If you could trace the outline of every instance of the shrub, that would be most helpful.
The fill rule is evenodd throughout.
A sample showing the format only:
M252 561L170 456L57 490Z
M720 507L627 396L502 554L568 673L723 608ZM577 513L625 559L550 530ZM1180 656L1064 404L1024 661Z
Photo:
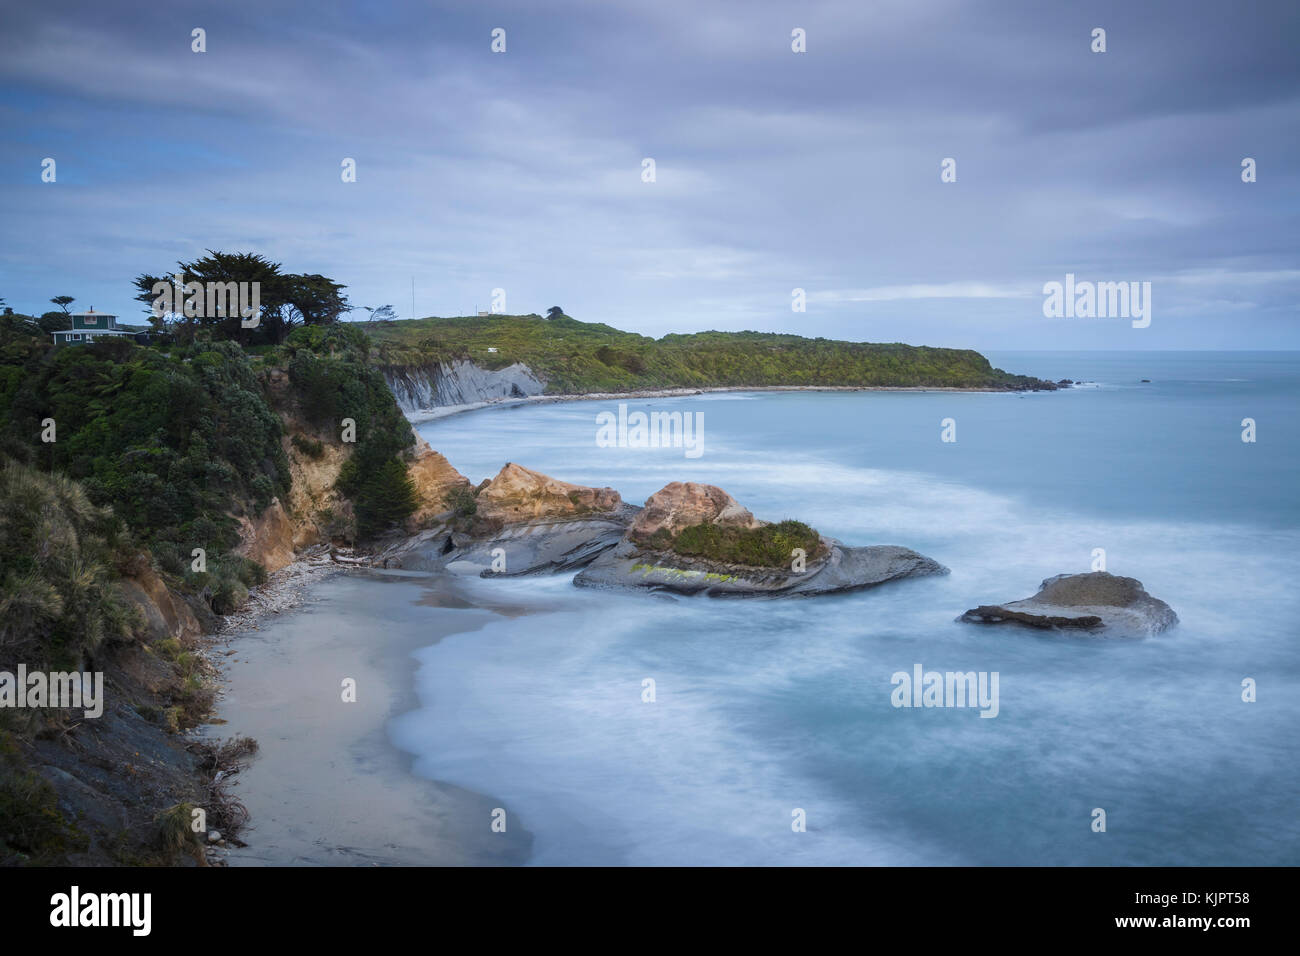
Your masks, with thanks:
M55 790L50 783L25 766L14 742L7 733L0 731L0 866L27 863L37 865L50 865L61 861L69 850L84 849L87 841L59 812Z
M105 640L130 638L137 620L135 612L122 603L114 591L115 562L125 543L110 510L93 505L84 490L75 482L63 476L43 474L13 461L0 464L0 668L23 657L30 665L75 666Z
M166 808L155 816L156 835L157 843L164 853L170 855L188 851L198 858L202 853L203 839L202 834L194 832L192 825L194 805L189 803L179 803Z
M322 457L324 453L324 446L321 441L303 435L299 433L294 433L290 439L294 447L311 459L318 459Z
M818 555L822 549L819 533L800 521L787 520L751 529L704 523L684 528L674 538L662 528L646 541L649 546L687 556L698 557L722 563L759 567L790 567L794 549L802 549L809 559Z
M452 512L458 517L469 517L477 514L477 501L472 489L464 486L452 487L444 496L443 501Z

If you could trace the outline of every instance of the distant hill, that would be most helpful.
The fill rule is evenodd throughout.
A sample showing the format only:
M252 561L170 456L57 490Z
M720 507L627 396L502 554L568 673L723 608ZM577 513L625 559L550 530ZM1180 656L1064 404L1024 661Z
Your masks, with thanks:
M484 368L497 369L520 361L546 381L548 395L684 387L839 386L945 387L1019 390L1056 388L1050 382L993 368L985 357L975 351L899 344L873 344L752 331L672 334L656 339L598 323L585 323L563 315L548 320L535 314L424 318L362 325L374 342L370 361L389 367L422 367L444 361L468 358Z

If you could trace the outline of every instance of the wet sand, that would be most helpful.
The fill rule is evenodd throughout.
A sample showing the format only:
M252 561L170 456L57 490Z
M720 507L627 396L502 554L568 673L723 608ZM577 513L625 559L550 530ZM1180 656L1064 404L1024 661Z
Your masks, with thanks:
M206 729L212 736L248 735L258 740L260 751L236 777L230 791L251 812L250 824L239 836L248 846L223 853L227 865L468 865L520 864L528 859L533 838L523 826L511 826L508 833L491 832L491 811L502 804L491 797L413 775L411 757L391 744L385 727L391 718L416 707L413 652L452 634L475 630L494 618L494 611L473 608L444 580L372 571L350 571L315 582L303 607L261 620L258 629L224 633L210 652L223 669L224 689L216 714L226 723ZM366 626L356 625L357 615L332 613L332 608L367 601ZM343 679L356 680L355 703L343 702Z

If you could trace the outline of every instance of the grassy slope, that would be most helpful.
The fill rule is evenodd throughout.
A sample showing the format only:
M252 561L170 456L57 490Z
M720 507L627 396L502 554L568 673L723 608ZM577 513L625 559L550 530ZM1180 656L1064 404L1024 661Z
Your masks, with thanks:
M656 339L594 323L584 323L565 316L546 321L539 316L503 316L434 318L391 322L365 327L375 342L371 360L383 365L416 366L453 358L468 358L487 368L499 368L517 361L526 364L547 381L547 393L559 394L675 387L804 385L809 386L913 386L985 388L1034 388L1048 385L1028 376L1013 375L994 368L976 351L893 344L856 343L778 333L712 331L687 335L673 334Z

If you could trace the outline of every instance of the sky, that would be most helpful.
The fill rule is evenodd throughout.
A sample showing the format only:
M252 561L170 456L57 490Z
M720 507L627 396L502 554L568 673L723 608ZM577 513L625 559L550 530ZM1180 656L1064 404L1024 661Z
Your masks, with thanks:
M323 273L344 284L354 306L392 305L401 316L438 316L486 311L501 288L506 313L542 313L556 304L573 317L652 335L710 329L786 331L813 336L996 350L1021 349L1300 349L1300 2L1118 0L1114 2L855 0L848 2L533 0L514 2L82 2L0 3L0 298L17 311L40 314L56 294L143 323L132 280L215 250L260 252L290 272ZM1080 282L1150 282L1150 324L1137 329L1127 317L1045 317L1044 285L1070 275ZM1244 158L1255 160L1256 182L1242 182ZM192 51L194 29L205 30L206 53ZM55 182L41 181L44 159L55 159ZM343 160L355 160L355 182L343 182ZM941 178L943 160L955 160L955 182ZM1095 28L1105 29L1105 52L1093 52ZM803 30L806 52L792 50L794 30ZM795 311L793 289L805 290L805 311ZM504 30L505 52L492 51L496 29Z

